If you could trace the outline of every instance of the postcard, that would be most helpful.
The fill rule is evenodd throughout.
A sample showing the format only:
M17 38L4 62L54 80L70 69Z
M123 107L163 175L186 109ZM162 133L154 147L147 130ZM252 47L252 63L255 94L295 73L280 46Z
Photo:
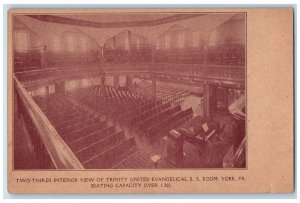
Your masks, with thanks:
M165 193L288 193L294 190L294 74L293 8L281 8L146 9L11 9L8 13L8 76L8 150L7 154L8 182L8 192L15 194L56 194Z

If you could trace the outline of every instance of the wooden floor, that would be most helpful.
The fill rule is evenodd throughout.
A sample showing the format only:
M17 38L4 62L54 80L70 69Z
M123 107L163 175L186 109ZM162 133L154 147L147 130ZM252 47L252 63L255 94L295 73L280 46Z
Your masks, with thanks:
M159 133L158 138L154 143L150 143L146 138L139 134L135 132L131 132L129 136L134 136L137 144L138 150L135 154L116 167L116 168L127 169L140 169L155 168L154 164L150 158L155 155L160 155L161 159L158 163L156 167L159 168L222 168L223 157L226 153L231 145L227 137L223 137L222 141L219 137L214 138L199 154L199 149L195 146L187 142L184 142L183 150L184 152L184 159L180 166L177 166L173 163L167 159L167 143L164 138L168 135L168 130ZM230 122L227 115L216 115L215 119L219 121L221 124ZM127 132L130 130L126 129L124 130ZM227 132L227 135L231 133L232 132Z
M114 132L124 132L125 140L131 139L133 136L137 147L132 148L132 152L125 156L115 165L111 166L112 168L125 169L139 169L164 168L168 169L175 168L217 168L222 167L222 160L230 145L229 139L227 137L231 132L228 131L225 136L217 136L202 150L187 142L184 142L184 158L182 163L176 165L167 158L167 146L166 137L171 129L181 126L189 120L186 118L176 121L173 126L169 126L163 130L159 131L155 136L155 139L151 141L141 132L137 130L133 130L127 126L120 123L114 119L110 119L108 115L101 114L90 106L86 105L78 100L77 95L70 92L67 100L69 100L76 104L74 113L71 106L66 110L72 118L70 121L65 121L65 125L60 125L65 116L65 115L59 112L56 112L63 117L57 121L57 115L51 112L47 112L47 116L50 116L50 121L53 120L55 126L59 128L59 132L64 133L63 138L67 143L71 143L71 140L67 139L66 135L70 134L70 130L74 136L72 137L81 137L75 133L74 129L79 129L88 125L90 128L98 122L104 122L106 126L114 126ZM175 102L172 103L172 107L178 105L180 101L184 101L186 105L191 101L185 101L185 99L191 98L188 94L186 96L177 98ZM227 119L226 115L217 115L215 119L221 123L230 123L230 120ZM156 167L150 158L155 155L160 155L161 158ZM84 118L88 118L84 121L85 126L81 126L83 122L77 122ZM72 104L65 101L55 102L59 105L64 102L67 104ZM86 112L84 114L80 113L79 114L78 120L76 112ZM71 144L70 144L70 147L77 148ZM195 98L194 99L190 102L194 102ZM106 137L103 134L102 137ZM117 145L120 142L116 142ZM118 156L117 154L113 156Z

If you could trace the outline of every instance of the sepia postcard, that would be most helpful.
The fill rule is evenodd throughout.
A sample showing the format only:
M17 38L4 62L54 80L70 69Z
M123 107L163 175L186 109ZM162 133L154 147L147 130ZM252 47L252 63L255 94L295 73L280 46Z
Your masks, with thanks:
M11 9L8 13L8 76L8 145L7 158L8 192L15 194L52 194L165 193L289 193L294 191L294 85L293 76L294 25L292 8L148 9Z

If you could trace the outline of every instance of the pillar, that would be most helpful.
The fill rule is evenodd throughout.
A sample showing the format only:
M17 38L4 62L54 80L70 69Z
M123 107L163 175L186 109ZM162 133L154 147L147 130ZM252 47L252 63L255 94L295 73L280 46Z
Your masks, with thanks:
M119 88L120 84L119 86L119 75L114 75L114 86L115 88Z
M151 53L151 63L154 63L155 61L155 51L156 47L152 45L150 45Z
M40 56L41 62L41 68L46 68L47 66L47 52L46 54L47 50L47 46L43 46L40 53L42 55Z
M113 40L113 48L116 49L116 37L114 35Z
M203 39L201 43L201 45L203 48L203 64L208 64L209 62L209 39Z
M131 52L131 46L132 42L131 31L128 31L128 44L129 52Z
M208 64L208 46L204 45L203 48L203 64Z
M223 97L224 104L226 107L227 109L229 105L228 101L229 95L229 89L228 88L224 88L224 94L223 95L224 99Z
M132 77L130 76L126 76L126 88L131 89L132 85Z
M153 78L152 81L152 96L155 100L156 98L156 79Z
M46 96L48 96L50 92L49 90L49 86L46 86L45 88L45 92Z
M210 117L210 91L209 93L210 89L210 85L208 83L204 83L203 86L203 116L205 119Z
M105 76L104 75L100 77L102 78L99 80L101 80L100 89L100 96L102 97L106 97L105 84Z
M63 82L56 82L55 85L55 93L60 93L64 94L65 92L65 82L61 81Z
M104 63L104 47L99 46L98 49L98 55L99 63L102 64Z

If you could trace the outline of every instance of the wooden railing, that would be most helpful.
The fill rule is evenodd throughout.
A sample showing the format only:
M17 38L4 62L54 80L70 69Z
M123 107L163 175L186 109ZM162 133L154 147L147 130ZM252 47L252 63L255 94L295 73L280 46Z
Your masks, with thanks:
M200 64L180 64L164 63L161 63L157 64L152 64L150 70L156 73L160 73L173 74L189 76L198 77L203 77L215 79L222 79L241 80L245 80L245 67L243 66L234 66L216 65L212 65L206 64L208 65Z
M41 82L47 82L72 79L81 78L98 75L102 73L104 72L102 71L98 65L94 65L96 66L68 66L51 68L34 70L15 73L15 74L20 81L25 86L35 84Z
M15 94L17 101L18 114L21 114L24 120L25 126L30 135L30 139L33 145L35 153L39 160L44 166L52 163L56 169L62 169L85 169L84 168L76 157L60 136L56 130L32 98L25 89L21 83L16 76L14 76Z
M50 81L57 77L57 68L51 68L47 69L40 69L27 71L15 73L15 75L18 79L21 82L25 85L35 83L41 81L47 80Z
M208 65L198 64L186 64L164 63L141 63L129 64L100 64L92 66L68 66L35 70L15 73L19 80L23 83L25 87L42 82L51 82L59 80L64 80L82 78L91 76L91 77L103 74L119 74L117 75L135 74L135 73L147 76L150 75L160 75L173 76L185 78L205 80L224 81L222 80L232 81L240 83L245 81L245 67L243 66Z
M101 67L103 70L108 71L148 71L150 67L151 64L149 63L129 63L117 64L109 63L107 64L102 64Z

